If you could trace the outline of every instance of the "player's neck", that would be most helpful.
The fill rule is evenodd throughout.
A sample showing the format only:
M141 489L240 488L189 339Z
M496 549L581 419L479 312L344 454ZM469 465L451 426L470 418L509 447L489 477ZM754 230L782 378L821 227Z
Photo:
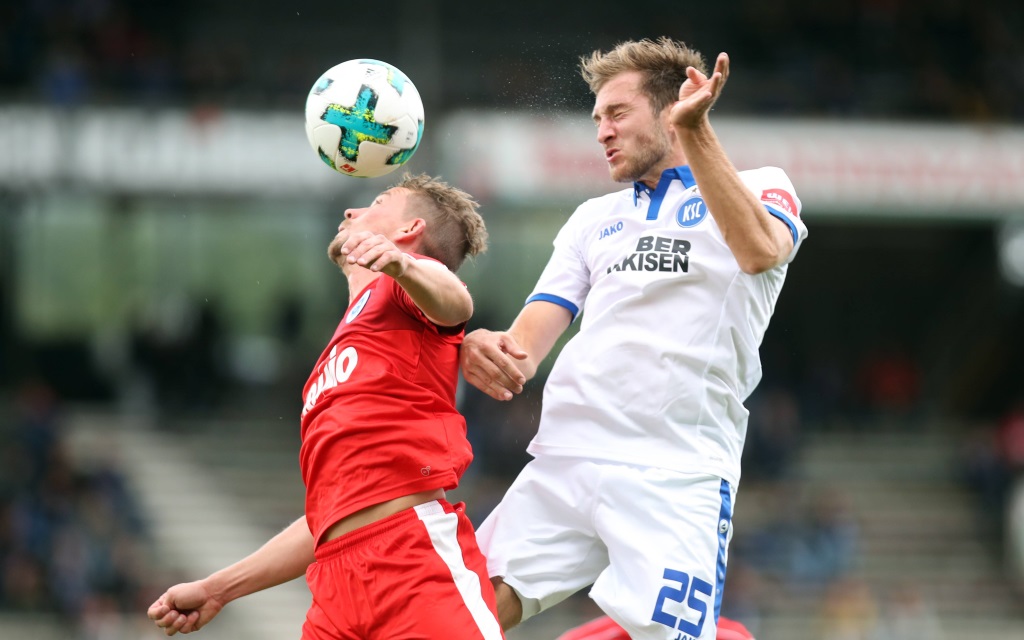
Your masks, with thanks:
M366 287L382 275L380 272L375 272L360 266L352 265L345 268L343 272L346 276L348 284L349 298L348 304L351 305Z

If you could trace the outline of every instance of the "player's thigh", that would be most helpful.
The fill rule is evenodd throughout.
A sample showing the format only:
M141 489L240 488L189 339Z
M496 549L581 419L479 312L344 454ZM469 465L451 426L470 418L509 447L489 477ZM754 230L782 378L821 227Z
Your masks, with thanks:
M499 504L478 529L480 548L486 557L490 576L501 576L505 583L514 589L523 603L523 620L553 605L593 582L607 565L607 550L596 534L591 518L599 469L595 464L581 459L548 456L535 458L522 471Z
M609 548L610 565L597 580L590 596L637 640L669 640L693 638L713 640L724 581L734 496L730 486L719 478L707 475L683 474L662 470L623 467L613 481L601 483L601 503L595 517L599 533Z

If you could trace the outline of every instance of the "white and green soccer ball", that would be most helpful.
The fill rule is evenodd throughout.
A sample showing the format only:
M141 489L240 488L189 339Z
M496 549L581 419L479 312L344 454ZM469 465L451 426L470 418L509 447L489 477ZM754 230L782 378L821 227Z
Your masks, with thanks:
M389 63L370 59L358 59L341 63L328 70L316 81L307 98L305 110L305 128L308 140L323 162L331 168L343 174L358 177L377 177L390 173L407 162L417 149L422 137L424 124L424 109L418 90L404 73Z

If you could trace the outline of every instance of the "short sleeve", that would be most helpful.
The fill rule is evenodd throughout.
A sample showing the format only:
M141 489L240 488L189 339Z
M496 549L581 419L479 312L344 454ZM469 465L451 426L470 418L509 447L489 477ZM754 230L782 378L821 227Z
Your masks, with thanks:
M581 311L591 286L590 273L579 237L579 226L580 210L578 208L558 233L553 243L553 252L534 289L526 302L543 301L554 303L569 310L574 320Z
M411 317L422 323L433 327L437 327L416 304L402 286L389 276L383 275L381 277L389 291L391 297L395 302L395 306ZM416 254L409 254L415 259L423 263L425 267L448 271L447 267L442 263L434 259ZM465 323L452 327L444 327L444 331L460 330L464 327Z
M788 226L794 241L793 248L784 263L791 263L808 232L807 228L801 217L802 205L791 181L784 171L777 167L766 167L742 173L744 181L770 214Z

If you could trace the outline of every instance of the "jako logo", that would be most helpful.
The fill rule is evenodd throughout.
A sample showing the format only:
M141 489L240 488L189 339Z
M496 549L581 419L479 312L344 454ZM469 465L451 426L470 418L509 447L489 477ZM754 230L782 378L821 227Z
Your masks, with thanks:
M357 351L351 346L342 350L340 354L337 353L337 344L329 352L329 357L316 381L311 386L307 394L305 403L302 411L303 415L312 409L319 397L325 392L346 381L351 375L358 361Z
M609 226L605 228L600 232L599 239L602 239L622 230L624 225L622 221L620 221L615 224Z
M708 210L702 198L698 197L693 197L683 203L677 212L676 216L676 220L679 225L683 227L694 227L707 217Z

